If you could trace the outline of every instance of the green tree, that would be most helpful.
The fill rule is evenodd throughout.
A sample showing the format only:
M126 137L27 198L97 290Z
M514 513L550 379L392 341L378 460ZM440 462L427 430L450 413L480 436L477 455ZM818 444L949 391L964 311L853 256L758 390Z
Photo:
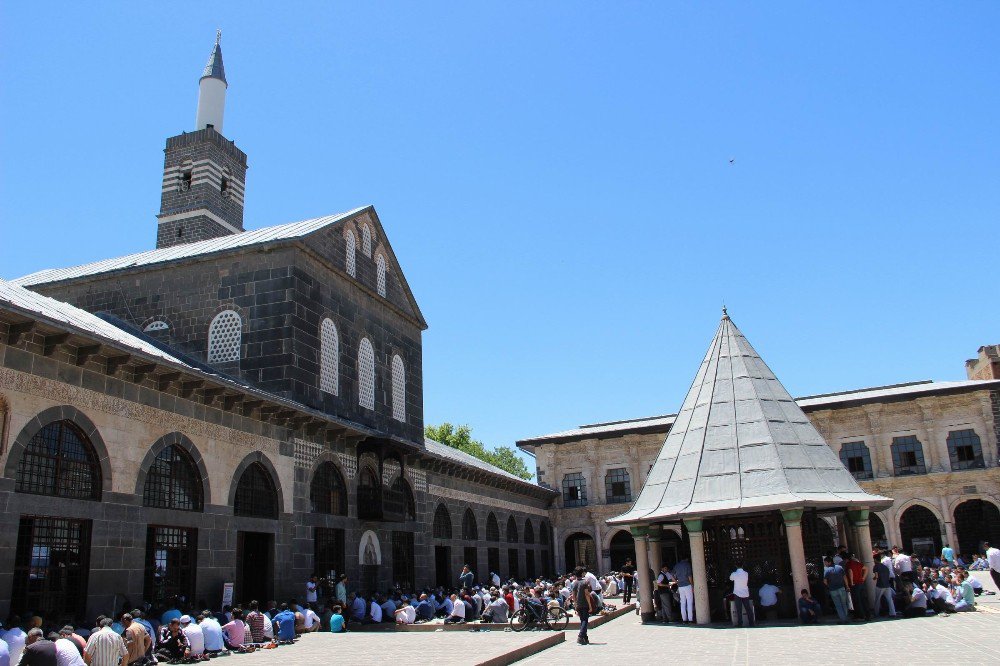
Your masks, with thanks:
M432 425L425 426L425 435L429 438L457 449L495 466L524 480L531 480L534 475L511 447L503 446L489 449L481 442L472 438L470 426L464 425L455 426L447 422L436 426Z

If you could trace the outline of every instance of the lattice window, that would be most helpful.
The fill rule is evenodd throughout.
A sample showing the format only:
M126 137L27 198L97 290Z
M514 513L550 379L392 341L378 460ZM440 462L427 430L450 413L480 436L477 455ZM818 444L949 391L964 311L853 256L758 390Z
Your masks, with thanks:
M374 468L368 465L363 465L359 468L357 494L358 518L365 520L383 520L383 495L380 480Z
M332 462L326 461L319 466L312 480L310 487L311 512L334 515L347 515L346 485L338 469Z
M416 519L414 497L409 485L402 476L398 476L392 484L389 490L384 513L387 520L398 521L412 521Z
M513 516L508 519L506 531L507 542L512 543L518 543L518 531L516 522Z
M377 292L381 297L386 298L386 262L383 255L379 254L376 258Z
M346 269L349 275L356 278L356 240L352 230L348 229L345 233L345 243Z
M405 370L403 362L399 355L393 355L391 366L392 382L392 408L393 418L404 423L406 419L406 413L405 404L406 400L405 381Z
M463 517L462 530L462 538L467 541L471 540L472 541L478 540L478 526L474 515L470 509L467 509Z
M45 426L34 435L22 455L18 465L16 488L17 492L90 500L99 500L101 496L101 472L97 456L85 434L72 422L64 420L51 423Z
M336 326L331 319L325 318L321 324L320 333L320 390L338 396L339 388L339 338Z
M525 519L524 530L524 544L534 544L535 541L534 530L530 519Z
M27 609L44 609L54 617L82 617L87 601L91 524L90 520L72 520L57 518L25 516L20 518L18 529L14 564L11 608L20 611Z
M375 403L375 370L374 351L371 343L367 338L363 338L359 346L358 361L359 401L360 406L374 411Z
M443 504L439 504L435 512L433 523L433 529L432 533L434 539L452 539L452 524L450 514L447 509Z
M242 322L240 315L233 310L225 310L217 315L212 321L209 328L208 345L208 363L223 363L239 360L241 348Z
M951 431L947 437L947 442L951 464L951 469L955 471L985 467L982 451L981 440L974 430L966 429L967 430Z
M369 226L364 222L361 227L362 239L362 252L367 257L371 257L372 251L372 235Z
M187 528L149 526L147 532L145 567L145 587L144 598L158 605L166 603L172 597L181 595L190 599L194 595L197 555L197 529Z
M391 537L392 559L392 569L393 583L404 590L409 590L414 588L415 575L414 536L413 532L393 531Z
M566 508L586 506L587 502L586 483L582 473L577 472L565 475L562 482L563 498L563 503Z
M155 332L169 330L169 326L167 322L160 320L156 320L146 325L143 330L145 332Z
M239 516L269 518L276 519L278 515L278 498L274 483L268 471L259 463L255 462L246 468L239 480L234 503L234 515Z
M190 511L201 511L203 507L202 479L196 465L187 451L177 445L170 445L161 451L154 460L147 474L144 487L143 506Z
M862 441L856 441L854 442L847 442L842 445L840 451L840 459L842 463L854 477L855 479L864 480L873 478L870 452L866 444Z
M632 500L631 496L630 475L626 468L616 468L607 470L605 478L606 492L606 501L608 504L617 503L626 503Z
M487 541L494 542L499 542L500 538L498 522L494 514L491 512L488 516L487 520L486 535Z
M914 435L894 437L891 446L895 475L900 476L926 473L925 461L921 443Z

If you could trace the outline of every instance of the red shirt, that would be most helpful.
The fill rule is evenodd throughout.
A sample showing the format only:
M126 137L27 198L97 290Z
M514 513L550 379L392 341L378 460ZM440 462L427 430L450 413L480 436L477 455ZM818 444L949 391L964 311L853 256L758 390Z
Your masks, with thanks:
M504 595L504 599L509 606L510 612L514 612L514 599L513 594L509 593Z
M864 565L859 561L852 559L847 562L846 565L851 574L855 586L862 584L863 580L862 578Z

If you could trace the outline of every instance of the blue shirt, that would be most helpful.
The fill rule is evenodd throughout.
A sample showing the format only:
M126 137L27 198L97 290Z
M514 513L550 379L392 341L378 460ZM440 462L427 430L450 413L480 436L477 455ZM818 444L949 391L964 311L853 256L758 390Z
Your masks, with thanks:
M419 619L431 619L434 614L434 609L431 603L426 600L421 600L416 607L416 617Z
M7 644L4 640L0 640L0 666L10 666L10 660L9 649Z
M351 617L355 620L361 620L365 617L367 608L364 599L359 596L353 600L351 610Z
M177 609L169 609L162 614L160 621L162 625L168 625L172 619L179 619L182 615L181 611Z
M454 605L450 598L446 597L442 605L447 615L449 616L453 613Z
M275 633L277 638L284 640L293 640L295 637L295 615L289 610L285 610L276 614L272 621L278 625Z
M826 567L824 570L824 578L827 582L830 590L834 590L843 589L845 586L845 580L846 574L843 568L839 565L834 565L831 567Z
M689 577L693 576L691 563L685 559L678 562L677 563L674 568L674 575L677 581L678 587L683 587L690 586Z
M942 558L950 562L954 560L954 551L951 547L946 547L942 549Z
M330 619L330 631L335 633L344 632L345 621L343 616L339 614L333 614Z

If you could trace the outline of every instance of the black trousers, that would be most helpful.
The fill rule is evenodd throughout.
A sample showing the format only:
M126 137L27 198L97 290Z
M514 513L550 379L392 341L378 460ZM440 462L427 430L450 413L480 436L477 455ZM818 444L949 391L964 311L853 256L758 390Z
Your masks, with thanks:
M623 578L623 604L629 604L631 599L632 594L633 582L633 578Z
M1000 588L1000 572L990 568L990 572L992 579L997 587Z

